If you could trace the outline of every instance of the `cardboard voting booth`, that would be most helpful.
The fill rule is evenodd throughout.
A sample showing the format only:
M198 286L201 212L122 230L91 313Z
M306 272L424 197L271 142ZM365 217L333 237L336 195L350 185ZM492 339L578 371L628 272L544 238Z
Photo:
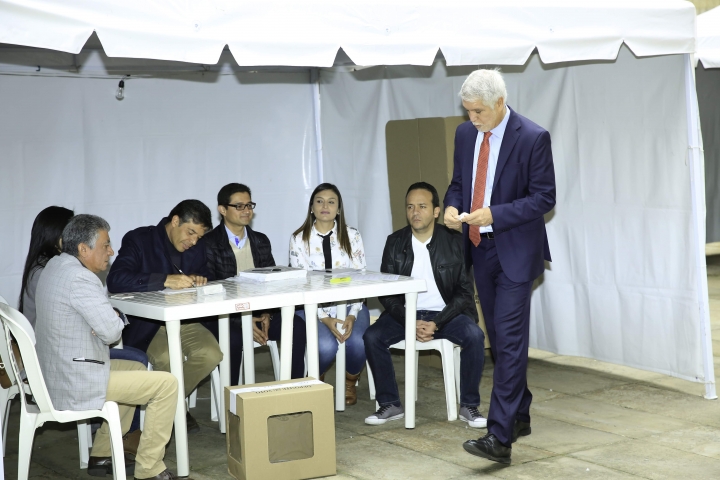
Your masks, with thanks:
M336 466L333 391L332 386L311 378L255 384L247 386L226 387L225 394L227 436L228 473L238 480L268 479L281 480L314 478L336 474Z

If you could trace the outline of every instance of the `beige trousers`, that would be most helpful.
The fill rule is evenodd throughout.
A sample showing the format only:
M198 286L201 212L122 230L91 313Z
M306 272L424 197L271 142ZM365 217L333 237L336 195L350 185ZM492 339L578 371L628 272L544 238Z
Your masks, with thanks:
M181 342L181 348L186 360L183 365L185 397L189 395L203 379L207 377L223 358L217 341L211 332L200 323L181 324L180 332ZM159 371L170 372L168 342L166 329L163 325L158 331L152 340L147 350L148 359L153 365L153 369Z
M163 459L165 454L165 447L170 438L177 405L177 381L171 373L147 371L144 365L138 362L123 360L111 360L111 368L107 391L106 400L118 402L122 432L126 433L131 425L136 406L147 404L143 431L139 443L135 469L135 477L146 478L153 477L166 469ZM98 457L111 457L109 429L107 422L103 422L95 437L91 455Z

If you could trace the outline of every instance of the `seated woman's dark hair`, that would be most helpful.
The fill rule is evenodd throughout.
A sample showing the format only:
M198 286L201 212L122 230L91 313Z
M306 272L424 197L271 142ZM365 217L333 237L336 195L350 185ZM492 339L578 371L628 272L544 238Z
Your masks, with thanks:
M60 242L62 231L73 216L74 212L64 207L50 206L41 211L36 217L32 225L30 244L23 272L19 302L19 310L23 312L23 295L27 288L28 281L33 270L39 267L44 268L48 261L61 253Z

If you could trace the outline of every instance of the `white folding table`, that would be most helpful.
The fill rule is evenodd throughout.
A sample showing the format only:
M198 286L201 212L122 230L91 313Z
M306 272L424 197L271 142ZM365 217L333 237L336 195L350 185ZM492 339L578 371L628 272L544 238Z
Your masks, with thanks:
M291 369L294 307L305 304L308 360L308 376L319 378L317 322L317 305L323 303L338 303L338 316L345 317L345 302L350 300L397 294L404 294L406 298L406 360L405 403L405 428L415 428L415 329L417 293L426 290L425 280L365 271L363 275L354 274L351 281L344 283L330 283L330 277L309 273L307 279L269 282L265 283L245 282L239 283L229 280L219 281L225 288L225 294L202 296L193 292L168 295L158 292L129 293L130 298L110 298L111 304L126 314L164 322L167 330L171 373L178 379L178 405L175 418L175 430L178 476L189 476L189 463L185 408L183 369L183 357L180 338L180 322L184 320L213 316L219 316L219 345L224 357L220 364L221 389L231 385L230 366L229 314L242 312L244 365L246 384L255 383L254 352L251 321L253 311L281 308L282 317L280 376L282 380L290 379ZM220 430L225 433L224 394L220 392Z
M178 401L175 419L175 434L178 476L189 476L189 459L185 407L183 368L184 360L181 347L180 332L180 321L209 316L219 316L219 346L224 356L220 364L221 387L230 386L230 364L229 313L242 312L244 332L250 332L250 342L244 337L245 364L254 357L252 337L251 311L281 308L283 327L287 324L291 325L289 331L283 330L281 340L282 346L288 345L291 352L292 340L292 325L295 305L303 304L303 295L299 289L279 284L284 282L273 282L265 284L239 284L228 280L219 282L225 287L225 294L204 296L193 293L185 293L166 295L160 292L128 293L132 298L121 299L110 297L111 304L126 314L164 322L167 330L169 355L171 373L178 379ZM221 409L218 415L222 432L225 432L224 393L219 391ZM287 364L287 378L289 378L291 353L281 360L281 365ZM252 380L254 381L254 362Z
M308 367L308 376L319 378L319 361L317 321L317 306L322 303L337 303L337 315L340 320L346 317L346 302L351 300L398 294L405 294L406 309L405 392L405 428L415 428L415 397L416 369L415 354L417 293L426 291L426 280L367 271L360 273L350 273L351 282L330 284L330 277L313 272L308 275L308 281L304 290L304 300L306 320ZM336 388L342 395L336 395L336 410L344 410L344 384L337 381ZM338 356L335 369L339 372L337 379L344 378L345 365L338 364L338 360L345 357ZM292 325L283 324L283 335L287 329L292 330Z

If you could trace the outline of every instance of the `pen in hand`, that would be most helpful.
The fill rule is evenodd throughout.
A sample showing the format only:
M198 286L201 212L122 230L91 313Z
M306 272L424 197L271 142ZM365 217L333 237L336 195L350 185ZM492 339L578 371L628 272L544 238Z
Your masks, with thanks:
M173 265L178 272L183 275L185 275L183 271L176 265L173 262ZM192 281L192 285L193 287L197 287L197 286L194 281Z

